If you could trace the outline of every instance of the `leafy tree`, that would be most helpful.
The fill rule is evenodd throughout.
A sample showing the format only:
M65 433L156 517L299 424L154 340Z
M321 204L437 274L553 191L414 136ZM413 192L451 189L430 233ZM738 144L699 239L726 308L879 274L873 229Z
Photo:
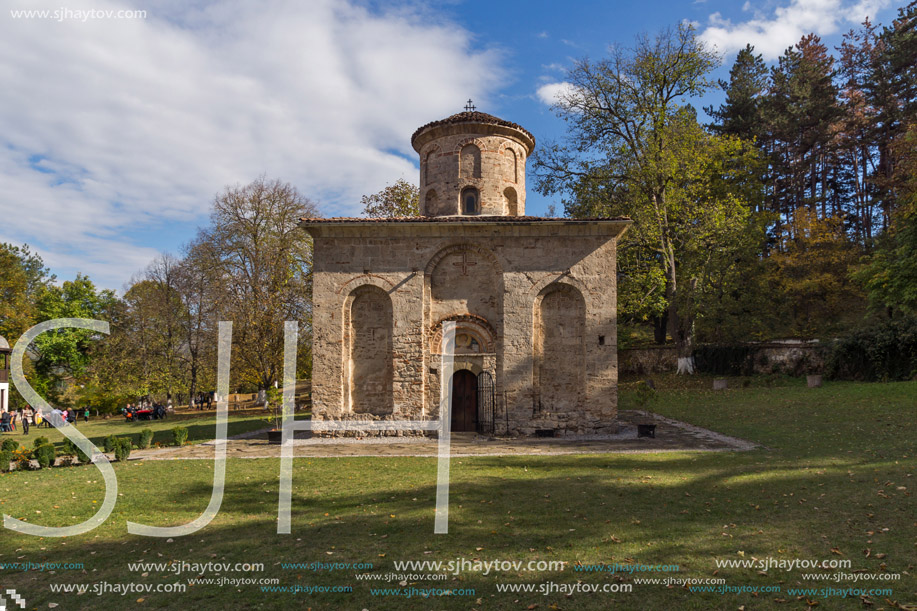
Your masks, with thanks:
M780 298L775 292L769 273L769 258L762 256L765 246L767 225L773 221L772 215L765 213L750 214L748 223L738 228L732 238L732 248L726 249L720 248L719 255L711 259L711 264L703 268L702 281L698 283L698 311L697 334L699 343L732 344L771 338L780 328L784 321L781 317Z
M311 242L299 226L301 218L319 216L316 206L287 183L262 177L247 185L230 187L214 199L210 228L202 229L190 247L197 264L207 275L209 296L218 300L222 316L234 322L234 359L241 381L267 389L282 376L284 322L290 320L301 321L301 341L307 347L311 328Z
M917 213L901 213L893 224L891 236L874 254L864 269L856 275L863 282L872 303L913 316L917 316Z
M899 9L898 16L892 24L880 30L867 20L859 29L850 31L840 47L840 66L844 89L841 96L845 106L845 116L839 129L842 158L838 161L846 171L850 185L855 227L860 240L868 249L879 232L872 229L874 224L883 231L888 230L900 196L896 178L901 176L896 170L898 162L897 144L908 129L908 124L917 113L917 69L913 58L917 55L917 37L914 33L917 22L917 1Z
M808 338L833 334L860 321L863 314L862 297L858 288L849 278L858 258L858 250L845 238L842 220L835 217L821 218L809 208L802 207L796 210L793 220L796 231L793 239L786 236L778 251L769 256L770 284L774 293L778 295L783 309L784 331L795 336Z
M867 23L860 33L851 33L841 50L845 64L851 65L850 74L857 77L871 113L868 118L872 149L876 158L872 182L882 214L884 233L877 240L878 247L855 276L864 286L873 305L884 307L891 314L917 312L917 277L914 270L917 263L917 176L917 126L913 118L917 115L917 68L913 59L917 54L917 2L912 2L900 9L894 22L876 35L876 28Z
M896 154L900 160L896 168L896 181L902 194L901 205L895 216L889 232L884 238L880 246L863 268L856 273L856 278L863 282L873 304L908 315L917 316L917 122L915 122L897 144Z
M185 371L182 355L185 351L182 323L186 315L178 288L178 270L180 261L168 255L162 255L150 264L141 277L129 287L110 321L111 335L94 345L89 377L84 397L111 409L111 394L117 395L121 402L134 401L139 397L161 393L170 398L175 390L184 383ZM109 401L97 396L102 389L106 389Z
M413 216L420 216L419 199L419 188L403 179L398 179L395 183L386 187L377 193L363 196L360 201L364 208L363 213L370 218L387 218Z
M124 300L120 300L110 308L107 318L111 333L90 346L90 363L80 381L79 403L112 414L129 402L134 402L138 397L148 392L139 371L137 349L130 319L131 315L128 304Z
M222 309L221 292L211 290L214 271L208 267L206 254L192 244L188 250L178 269L178 293L182 303L183 316L181 320L182 340L180 356L184 361L189 397L194 397L200 386L214 386L215 382L217 325L217 313Z
M134 283L125 294L124 299L131 314L128 327L133 345L137 372L142 382L143 391L137 394L164 393L169 399L183 381L184 324L187 316L180 290L181 262L171 255L163 254L156 258L146 269L141 280Z
M667 305L665 294L665 273L659 256L638 240L627 239L621 242L618 249L618 266L622 271L618 280L617 307L623 322L647 323L665 320ZM661 330L661 337L656 336L657 343L665 344L665 330L664 325Z
M751 213L744 193L747 170L756 152L736 138L708 134L698 123L688 99L703 95L712 85L707 76L718 65L717 55L698 40L692 27L683 23L676 29L663 31L653 39L640 36L634 49L614 48L611 57L595 62L580 59L567 76L572 88L560 98L555 108L568 124L568 140L562 144L547 144L535 157L536 186L544 194L563 192L567 212L573 216L596 215L627 215L636 222L625 238L641 250L645 269L662 271L668 329L677 346L679 373L692 373L695 320L708 271L726 264L734 258L735 239L751 221ZM659 279L648 272L640 283L642 292L658 291Z
M74 380L85 374L90 361L92 345L98 339L92 331L82 329L63 328L49 331L37 337L30 347L34 360L36 375L31 384L41 395L59 402L69 380ZM111 290L98 290L88 277L80 274L72 281L66 281L60 286L47 286L37 299L38 321L60 318L84 318L108 320L111 313L117 306L118 300Z
M11 347L27 329L34 325L38 317L36 302L38 297L44 289L54 281L54 277L45 266L39 255L32 253L27 245L20 247L2 242L0 246L0 335L7 339Z

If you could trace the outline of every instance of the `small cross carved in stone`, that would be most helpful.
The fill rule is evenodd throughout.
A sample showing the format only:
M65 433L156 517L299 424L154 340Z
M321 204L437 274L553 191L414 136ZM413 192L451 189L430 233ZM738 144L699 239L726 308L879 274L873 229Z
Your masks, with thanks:
M453 263L454 266L461 266L462 270L462 275L467 277L468 273L468 267L476 265L476 263L468 260L467 252L462 252L462 261Z

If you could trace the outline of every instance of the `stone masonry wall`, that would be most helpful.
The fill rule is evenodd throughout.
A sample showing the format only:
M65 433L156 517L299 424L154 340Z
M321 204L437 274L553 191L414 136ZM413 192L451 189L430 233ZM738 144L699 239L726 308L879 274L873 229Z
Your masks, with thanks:
M818 344L792 343L780 343L742 344L750 349L752 356L751 363L752 374L772 374L803 375L812 368L819 369L825 364ZM619 349L620 373L642 375L656 373L670 373L676 370L677 353L674 346L655 346L640 348ZM735 363L742 368L744 363Z
M455 320L460 330L465 328L480 354L456 356L458 367L493 371L495 380L497 434L530 435L546 429L558 435L616 431L617 386L615 238L624 224L603 223L521 222L466 225L454 223L376 223L305 226L314 237L313 384L313 419L433 419L439 415L438 355L433 347L443 320ZM391 404L374 408L352 404L353 391L362 382L353 376L351 337L386 328L385 322L353 323L355 297L370 286L385 292L391 300L391 344ZM380 371L380 363L373 361L366 367L375 374ZM376 356L387 351L373 344Z
M526 148L521 142L506 135L463 132L443 136L426 144L420 152L421 166L420 194L422 205L421 213L426 216L436 216L461 214L460 201L461 194L466 187L474 187L480 191L481 205L479 214L521 216L525 215L525 172Z

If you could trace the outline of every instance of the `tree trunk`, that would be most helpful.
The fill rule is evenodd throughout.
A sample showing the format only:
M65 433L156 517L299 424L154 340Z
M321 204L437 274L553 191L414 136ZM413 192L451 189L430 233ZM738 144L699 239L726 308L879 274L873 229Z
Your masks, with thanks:
M677 369L676 373L679 375L691 375L695 373L695 363L693 355L693 332L689 329L685 329L676 333L675 341L676 345L677 365Z
M189 396L189 409L194 408L194 401L197 383L197 365L193 360L192 363L190 373Z
M667 320L670 334L675 341L678 360L677 374L694 374L693 341L691 330L694 321L682 320L679 311L679 288L676 263L675 245L671 240L665 203L665 192L664 188L657 193L653 193L651 197L655 207L660 230L661 242L661 250L665 258L667 313ZM691 280L692 290L696 284L696 280ZM685 322L690 322L687 333Z
M654 329L654 340L657 345L662 345L666 344L668 320L668 313L664 312L661 316L653 317L652 321Z
M677 375L690 375L695 373L695 365L693 355L693 321L682 317L678 310L678 287L674 265L670 265L668 272L667 291L668 309L667 313L669 332L675 342L677 361Z

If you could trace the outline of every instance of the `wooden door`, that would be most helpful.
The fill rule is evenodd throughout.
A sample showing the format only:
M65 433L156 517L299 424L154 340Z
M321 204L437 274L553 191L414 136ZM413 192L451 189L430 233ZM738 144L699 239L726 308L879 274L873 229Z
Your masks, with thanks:
M458 432L476 431L477 422L477 378L473 373L467 370L458 370L453 376L452 399L452 410L451 431Z

